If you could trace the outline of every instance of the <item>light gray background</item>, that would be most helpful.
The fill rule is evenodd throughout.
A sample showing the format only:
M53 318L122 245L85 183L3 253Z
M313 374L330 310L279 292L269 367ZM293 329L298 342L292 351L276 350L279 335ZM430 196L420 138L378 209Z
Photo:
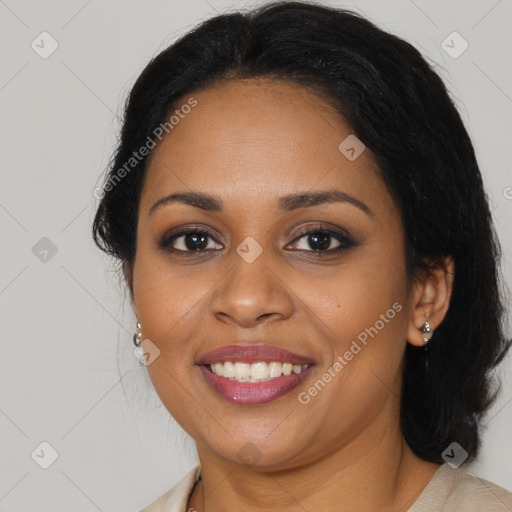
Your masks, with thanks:
M151 57L201 20L223 10L256 5L252 2L217 0L85 1L0 0L0 55L1 161L0 222L2 233L0 292L2 367L0 374L0 511L136 511L171 487L195 462L195 449L165 411L150 384L146 369L139 366L132 353L133 314L116 276L114 266L91 242L90 227L97 202L92 194L115 146L123 104L130 86ZM367 15L380 26L405 38L432 60L456 99L474 141L503 248L506 283L512 283L510 220L512 216L511 134L512 76L510 65L512 1L396 0L383 2L369 0L352 2L324 2L329 5L348 6ZM510 356L498 373L508 373L500 399L489 413L481 458L466 470L512 489L512 366ZM469 48L455 60L442 49L442 41L455 30L469 43ZM58 459L45 471L30 455L45 440L58 452ZM44 30L50 33L60 46L45 60L30 47ZM31 249L44 236L58 248L55 255L34 254Z

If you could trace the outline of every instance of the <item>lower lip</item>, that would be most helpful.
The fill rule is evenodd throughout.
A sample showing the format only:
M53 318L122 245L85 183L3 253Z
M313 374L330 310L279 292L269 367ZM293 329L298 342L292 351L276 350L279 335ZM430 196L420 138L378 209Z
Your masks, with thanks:
M313 366L311 365L297 374L293 373L287 376L281 376L261 383L240 382L219 376L207 369L203 364L199 366L207 383L219 396L234 404L247 405L254 405L266 403L277 399L287 394L297 387L306 377Z

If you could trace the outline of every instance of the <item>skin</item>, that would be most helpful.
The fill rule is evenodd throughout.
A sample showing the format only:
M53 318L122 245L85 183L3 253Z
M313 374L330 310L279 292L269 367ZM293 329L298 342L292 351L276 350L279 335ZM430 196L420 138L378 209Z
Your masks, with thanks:
M148 368L153 385L166 408L196 442L203 475L187 503L198 511L245 510L312 510L343 511L407 510L440 466L417 458L404 441L399 424L401 373L405 344L423 345L420 328L427 319L435 330L447 312L452 285L453 263L448 259L430 274L407 280L404 252L404 234L398 208L388 192L369 149L350 162L337 148L352 130L325 101L307 89L286 82L260 79L225 83L193 94L198 104L154 149L140 200L137 249L130 282L136 314L142 325L143 339L150 339L162 353ZM306 381L287 395L266 404L247 406L230 404L208 388L195 362L201 354L237 340L249 343L260 340L312 358L316 365ZM307 405L298 402L298 393L308 390L365 329L373 325L396 302L403 307ZM370 215L348 202L327 203L288 212L278 210L278 199L289 193L338 189L367 204ZM158 247L158 243L171 229L198 225L212 234L205 251L186 257ZM330 230L348 232L356 244L340 252L321 256L305 235L298 239L300 227L318 227L318 223ZM222 212L211 212L174 201L148 213L155 201L173 192L201 192L218 196L225 204ZM250 235L264 250L256 260L248 264L235 250ZM256 446L258 462L243 464L238 455L249 442ZM183 236L172 245L185 251ZM332 236L329 249L340 245Z

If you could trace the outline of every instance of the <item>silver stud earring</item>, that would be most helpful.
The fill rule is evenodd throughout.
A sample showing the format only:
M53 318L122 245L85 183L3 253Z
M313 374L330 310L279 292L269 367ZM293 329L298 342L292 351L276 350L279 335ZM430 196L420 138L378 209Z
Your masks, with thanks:
M433 335L433 331L428 321L426 321L422 327L421 326L420 331L424 334L423 339L424 345L426 345L431 339Z
M138 359L141 366L144 366L144 360L143 349L141 346L142 340L142 336L141 325L138 321L137 323L137 327L133 335L133 341L136 348L135 347L134 353L137 358Z

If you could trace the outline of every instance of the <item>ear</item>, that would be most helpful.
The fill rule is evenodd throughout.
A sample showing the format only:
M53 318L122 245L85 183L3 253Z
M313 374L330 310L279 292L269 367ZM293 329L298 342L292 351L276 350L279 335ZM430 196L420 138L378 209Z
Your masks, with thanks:
M441 324L448 310L452 292L454 273L455 272L453 259L449 256L438 262L420 278L416 280L413 290L412 306L407 334L407 341L411 344L417 346L425 346L424 337L430 338L432 333L428 334L424 333L420 330L427 321L428 321L433 331Z

